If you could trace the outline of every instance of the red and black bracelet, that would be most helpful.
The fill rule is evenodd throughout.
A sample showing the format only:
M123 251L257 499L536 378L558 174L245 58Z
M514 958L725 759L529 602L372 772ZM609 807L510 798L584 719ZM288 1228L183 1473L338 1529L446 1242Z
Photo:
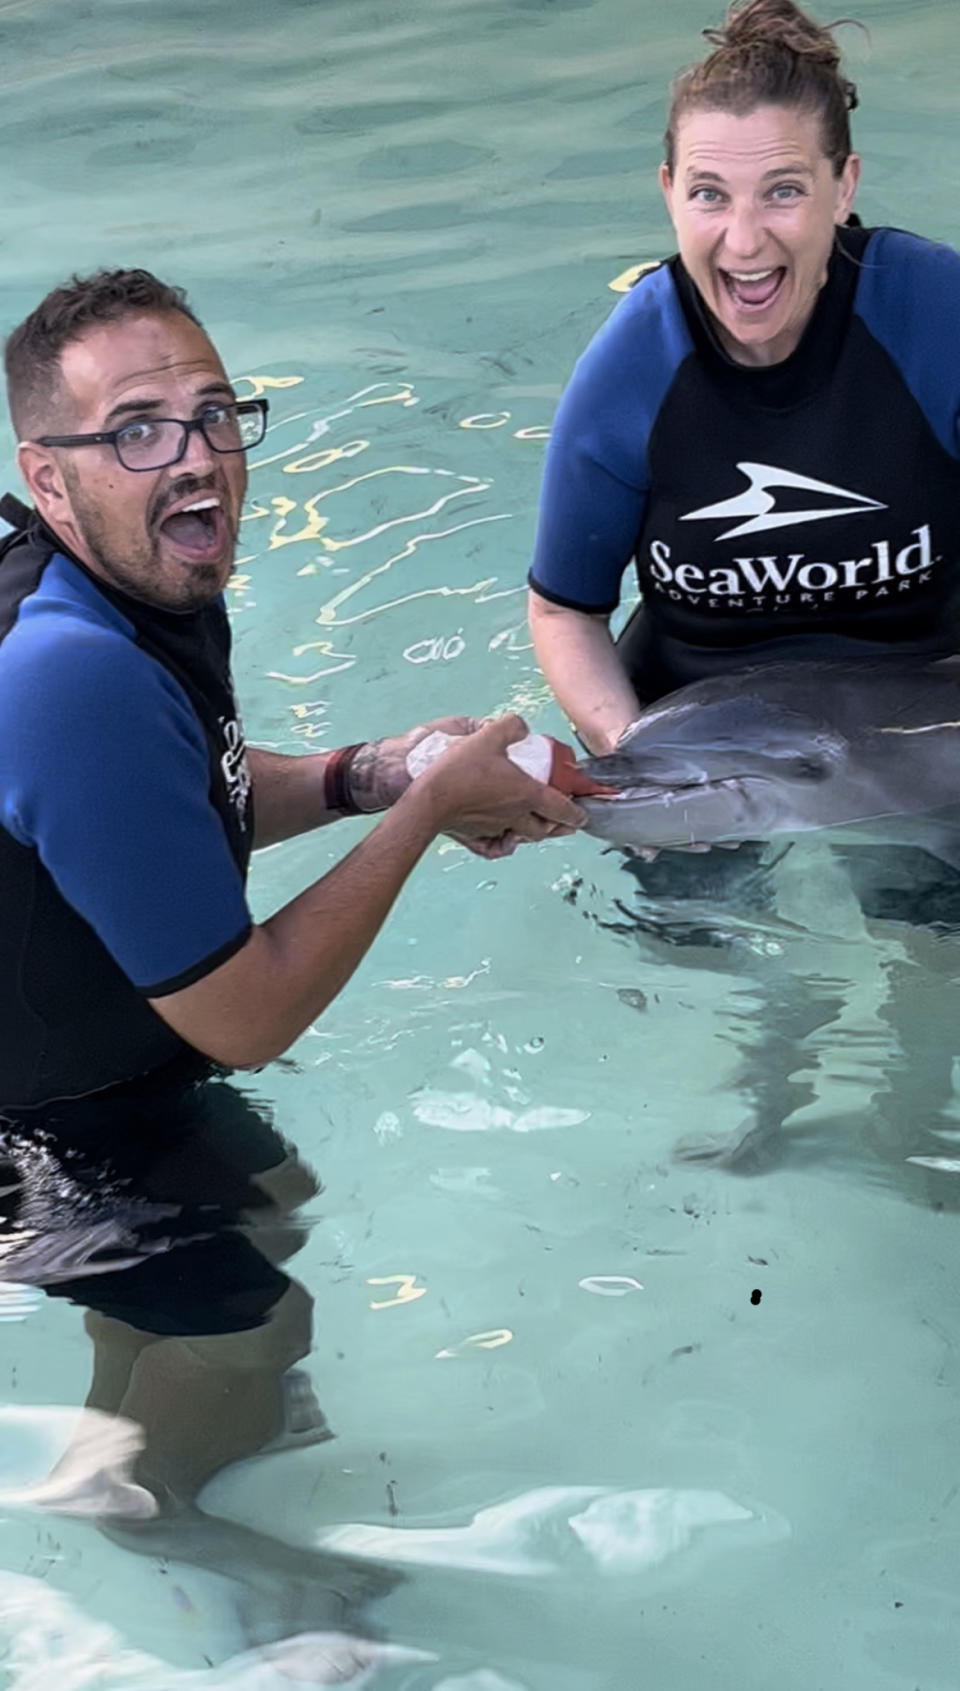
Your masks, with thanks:
M352 796L349 781L349 770L354 758L364 743L358 743L334 750L327 757L323 772L324 782L324 803L327 811L345 815L356 815L362 812Z

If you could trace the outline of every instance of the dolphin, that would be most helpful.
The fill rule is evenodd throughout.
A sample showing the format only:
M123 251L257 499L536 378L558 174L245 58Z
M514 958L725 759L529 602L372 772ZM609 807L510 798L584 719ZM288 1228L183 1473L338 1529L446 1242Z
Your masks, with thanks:
M843 828L847 838L916 845L960 869L960 825L932 814L960 804L960 659L882 659L772 662L699 681L659 700L626 729L612 754L581 760L579 770L606 795L581 798L589 832L620 846L664 849L794 835L810 830Z

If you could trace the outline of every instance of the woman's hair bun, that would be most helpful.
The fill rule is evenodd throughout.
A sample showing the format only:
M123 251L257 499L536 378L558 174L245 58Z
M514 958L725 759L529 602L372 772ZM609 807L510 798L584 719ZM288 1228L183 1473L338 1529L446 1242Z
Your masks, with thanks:
M838 175L851 151L849 115L858 105L856 86L841 72L841 54L833 33L840 23L856 23L846 18L829 25L820 25L792 0L733 0L722 25L702 31L713 50L704 60L682 73L674 82L665 138L665 158L671 175L674 167L677 125L686 112L696 108L728 110L741 116L767 104L816 112L821 120L824 148Z
M791 0L747 0L746 4L732 4L722 26L703 30L703 35L715 49L737 52L753 46L763 46L782 50L831 68L839 67L841 55L832 33L836 25L820 26Z

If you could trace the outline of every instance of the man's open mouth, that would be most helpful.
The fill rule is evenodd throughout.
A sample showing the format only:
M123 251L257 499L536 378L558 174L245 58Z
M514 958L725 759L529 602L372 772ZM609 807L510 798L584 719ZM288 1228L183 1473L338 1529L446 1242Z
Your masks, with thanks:
M181 554L192 559L211 559L219 555L223 549L227 536L226 526L220 500L213 496L197 500L173 513L161 522L160 531L165 539Z
M780 292L786 276L786 268L782 266L755 271L739 271L721 270L720 274L727 292L738 310L748 312L760 312L772 304Z

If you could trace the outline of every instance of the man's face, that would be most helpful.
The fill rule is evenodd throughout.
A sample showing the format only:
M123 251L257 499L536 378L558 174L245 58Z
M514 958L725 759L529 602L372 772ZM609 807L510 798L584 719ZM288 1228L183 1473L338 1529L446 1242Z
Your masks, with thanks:
M200 608L222 591L231 572L247 476L244 453L214 453L199 430L192 431L180 462L150 471L129 471L118 461L112 444L46 449L27 442L19 450L21 470L43 519L90 570L133 597L177 613ZM193 419L210 406L236 398L216 352L202 329L179 312L130 317L91 329L64 350L61 361L63 412L50 418L44 433L94 433L153 418ZM203 510L185 517L184 509L202 501Z

